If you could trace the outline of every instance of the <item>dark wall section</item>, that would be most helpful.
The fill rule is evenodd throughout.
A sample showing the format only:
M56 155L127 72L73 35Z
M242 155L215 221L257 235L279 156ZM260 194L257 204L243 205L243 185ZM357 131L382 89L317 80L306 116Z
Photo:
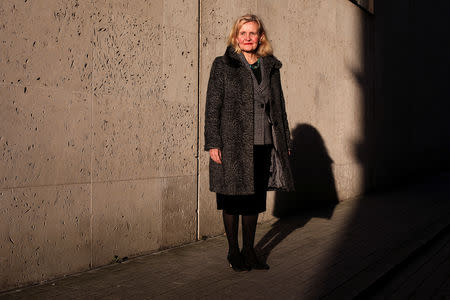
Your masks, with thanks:
M448 115L450 111L450 53L449 48L450 26L450 3L446 1L432 1L407 0L391 1L375 0L375 15L366 18L363 42L366 55L365 67L361 73L355 73L364 91L363 107L364 121L364 140L355 146L355 153L364 167L365 191L379 190L404 183L411 183L417 179L429 176L431 181L433 175L450 169L450 124ZM351 298L372 284L375 277L392 268L394 253L404 253L406 242L412 243L424 229L430 230L430 224L439 218L434 212L436 205L445 198L440 190L424 190L421 184L399 193L395 192L364 197L357 200L343 227L338 229L338 239L322 262L322 269L314 277L314 286L306 299L339 299L333 294L345 290L347 298ZM397 256L395 264L403 259ZM392 219L385 223L385 217Z
M448 115L450 111L450 42L450 4L446 1L429 2L425 1L405 0L401 1L375 1L375 16L366 19L366 35L363 40L366 51L366 60L364 74L355 74L365 88L364 110L365 138L362 144L356 145L356 154L365 167L365 182L366 190L372 190L409 181L413 178L425 176L444 170L448 170L450 166L450 124Z

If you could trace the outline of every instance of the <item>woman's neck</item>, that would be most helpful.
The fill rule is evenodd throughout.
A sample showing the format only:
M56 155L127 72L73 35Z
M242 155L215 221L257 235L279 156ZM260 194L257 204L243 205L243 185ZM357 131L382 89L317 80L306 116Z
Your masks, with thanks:
M244 55L244 56L249 64L253 64L258 60L258 56L257 56L256 52L246 52L242 51L242 52Z

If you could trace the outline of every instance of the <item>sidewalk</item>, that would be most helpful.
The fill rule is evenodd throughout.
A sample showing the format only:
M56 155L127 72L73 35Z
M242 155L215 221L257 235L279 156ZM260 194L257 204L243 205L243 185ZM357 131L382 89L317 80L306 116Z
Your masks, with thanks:
M60 279L46 284L0 294L0 299L210 299L319 299L350 299L356 297L394 298L394 294L399 292L399 285L410 294L420 287L420 278L415 275L417 284L406 286L397 278L414 273L410 266L424 266L424 261L430 262L429 257L434 257L435 264L429 265L425 276L430 282L430 275L434 283L419 291L427 300L434 295L450 298L450 275L449 252L446 246L449 241L450 211L450 174L444 174L413 186L403 187L390 192L346 201L337 205L332 214L325 218L316 212L259 225L256 239L258 246L266 255L270 270L235 273L226 263L226 238L221 236L163 252L133 259L128 261ZM436 247L429 247L434 243Z

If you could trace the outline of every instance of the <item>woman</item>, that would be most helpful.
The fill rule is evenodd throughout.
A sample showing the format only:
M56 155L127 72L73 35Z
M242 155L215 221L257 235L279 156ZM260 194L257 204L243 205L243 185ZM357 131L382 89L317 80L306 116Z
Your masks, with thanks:
M252 269L269 269L268 265L256 256L254 242L258 214L266 210L266 190L293 190L293 181L289 165L289 158L291 142L280 78L281 63L272 54L272 49L261 21L256 15L243 15L234 24L228 37L228 46L224 55L215 59L212 66L208 85L205 114L205 150L210 152L210 190L217 193L217 208L223 211L223 219L229 247L227 258L234 271L242 271ZM238 238L239 215L242 215L243 248L239 251Z

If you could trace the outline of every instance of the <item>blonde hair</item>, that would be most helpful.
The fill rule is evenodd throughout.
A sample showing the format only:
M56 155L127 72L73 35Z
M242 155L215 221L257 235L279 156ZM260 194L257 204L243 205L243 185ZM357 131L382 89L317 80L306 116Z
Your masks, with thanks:
M258 25L258 33L260 37L260 43L257 49L257 55L261 57L267 56L273 54L273 50L271 45L267 37L267 34L265 30L262 22L260 18L255 15L250 14L246 14L237 19L232 27L228 37L227 46L232 46L238 54L242 52L238 44L237 39L238 34L241 28L245 23L254 22Z

